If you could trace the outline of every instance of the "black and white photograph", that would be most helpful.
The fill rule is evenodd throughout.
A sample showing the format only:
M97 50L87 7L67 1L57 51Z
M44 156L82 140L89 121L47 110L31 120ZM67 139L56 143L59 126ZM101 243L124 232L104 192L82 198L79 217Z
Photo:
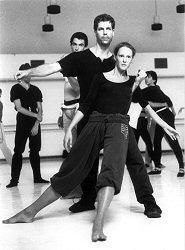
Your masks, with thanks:
M0 233L0 249L5 250L115 250L185 250L184 188L185 158L184 152L185 144L185 0L0 0Z

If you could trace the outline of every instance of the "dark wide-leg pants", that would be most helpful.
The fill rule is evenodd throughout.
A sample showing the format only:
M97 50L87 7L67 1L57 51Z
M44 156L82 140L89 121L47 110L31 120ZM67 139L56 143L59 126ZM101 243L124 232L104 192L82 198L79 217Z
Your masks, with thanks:
M137 200L139 203L143 204L149 201L155 203L155 200L152 194L153 194L153 189L143 161L142 156L139 150L132 128L128 125L129 131L129 138L127 156L126 162L127 168L133 184ZM99 155L98 155L88 175L82 183L82 187L83 193L82 199L85 199L87 202L94 203L96 199L96 190L95 188L97 180L98 167L98 163ZM124 154L124 150L122 153Z
M97 178L96 191L106 186L111 186L115 188L115 194L120 193L126 159L129 138L128 127L128 115L115 114L111 115L101 114L97 112L93 112L89 119L89 121L80 134L70 153L63 163L58 173L51 178L51 185L55 191L64 197L87 177L93 166L94 162L97 158L101 149L104 148L104 153L100 172Z
M128 171L132 181L134 188L137 200L139 203L143 204L149 201L155 203L155 200L152 194L153 193L153 189L148 175L144 163L142 156L135 138L135 135L133 130L129 125L129 139L127 155L126 163Z

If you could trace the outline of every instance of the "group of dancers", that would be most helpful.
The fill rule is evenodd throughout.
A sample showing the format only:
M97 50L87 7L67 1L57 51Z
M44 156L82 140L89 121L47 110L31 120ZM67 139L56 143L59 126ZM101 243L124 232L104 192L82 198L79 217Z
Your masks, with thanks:
M66 77L77 77L80 90L80 96L79 107L64 136L64 146L69 154L62 164L58 173L51 177L49 186L38 199L25 209L10 218L2 221L4 224L23 223L29 223L34 221L34 218L38 212L61 197L65 197L81 183L83 193L80 201L71 206L69 210L74 213L95 209L95 203L97 199L96 214L93 222L92 235L92 242L103 241L107 238L103 231L105 215L110 204L114 196L120 192L121 188L125 165L126 165L134 187L135 192L138 202L144 205L144 214L150 218L161 218L162 210L157 204L153 195L153 189L141 154L139 150L133 130L130 126L128 112L133 96L137 96L139 103L152 117L158 125L162 127L171 140L176 141L178 133L174 128L161 119L157 113L152 109L148 101L144 96L139 86L142 81L149 76L141 69L136 76L128 75L127 71L131 64L136 52L135 48L129 42L122 42L116 45L113 55L109 50L110 44L114 36L115 24L114 18L107 14L98 15L94 20L94 31L96 38L96 43L93 47L77 53L72 53L54 63L43 65L25 70L20 70L15 74L15 78L19 81L27 77L45 76L60 72ZM77 124L78 136L76 141L73 145L72 134L73 129ZM99 154L102 148L104 149L102 163L98 174Z

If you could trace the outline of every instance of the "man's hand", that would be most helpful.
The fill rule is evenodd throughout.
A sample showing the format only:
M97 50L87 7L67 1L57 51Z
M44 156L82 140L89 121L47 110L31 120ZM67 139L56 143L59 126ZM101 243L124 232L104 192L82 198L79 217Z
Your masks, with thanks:
M138 78L139 81L141 81L145 79L147 75L145 71L143 70L138 70L138 75L137 73L136 80Z
M135 80L134 84L132 88L132 92L136 91L135 90L141 83L145 78L147 75L144 70L138 70L138 73L135 79Z
M40 122L41 122L43 118L42 114L39 114L38 112L36 119Z
M64 148L65 148L67 152L71 152L70 151L72 147L72 133L70 129L68 128L65 134L63 142Z
M29 75L30 70L20 70L16 72L14 76L15 80L20 80L25 77Z
M31 130L31 135L34 136L38 134L39 124L35 123Z
M185 107L182 107L178 110L178 114L180 114L185 108Z

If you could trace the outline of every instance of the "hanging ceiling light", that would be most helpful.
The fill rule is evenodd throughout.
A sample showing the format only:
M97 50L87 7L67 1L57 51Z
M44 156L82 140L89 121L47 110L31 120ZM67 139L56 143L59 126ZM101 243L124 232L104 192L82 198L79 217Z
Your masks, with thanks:
M180 0L177 2L180 4L176 6L176 12L179 13L185 13L185 1L184 0Z
M57 2L57 0L47 0L47 13L50 14L58 14L62 11L60 11L60 6Z
M157 15L157 0L155 0L155 16L153 18L153 24L151 25L151 29L155 31L162 30L162 24L160 22L160 17L161 16Z
M44 25L42 25L42 31L46 32L50 32L54 30L54 27L51 23L51 17L49 15L45 15L47 16L44 16Z

